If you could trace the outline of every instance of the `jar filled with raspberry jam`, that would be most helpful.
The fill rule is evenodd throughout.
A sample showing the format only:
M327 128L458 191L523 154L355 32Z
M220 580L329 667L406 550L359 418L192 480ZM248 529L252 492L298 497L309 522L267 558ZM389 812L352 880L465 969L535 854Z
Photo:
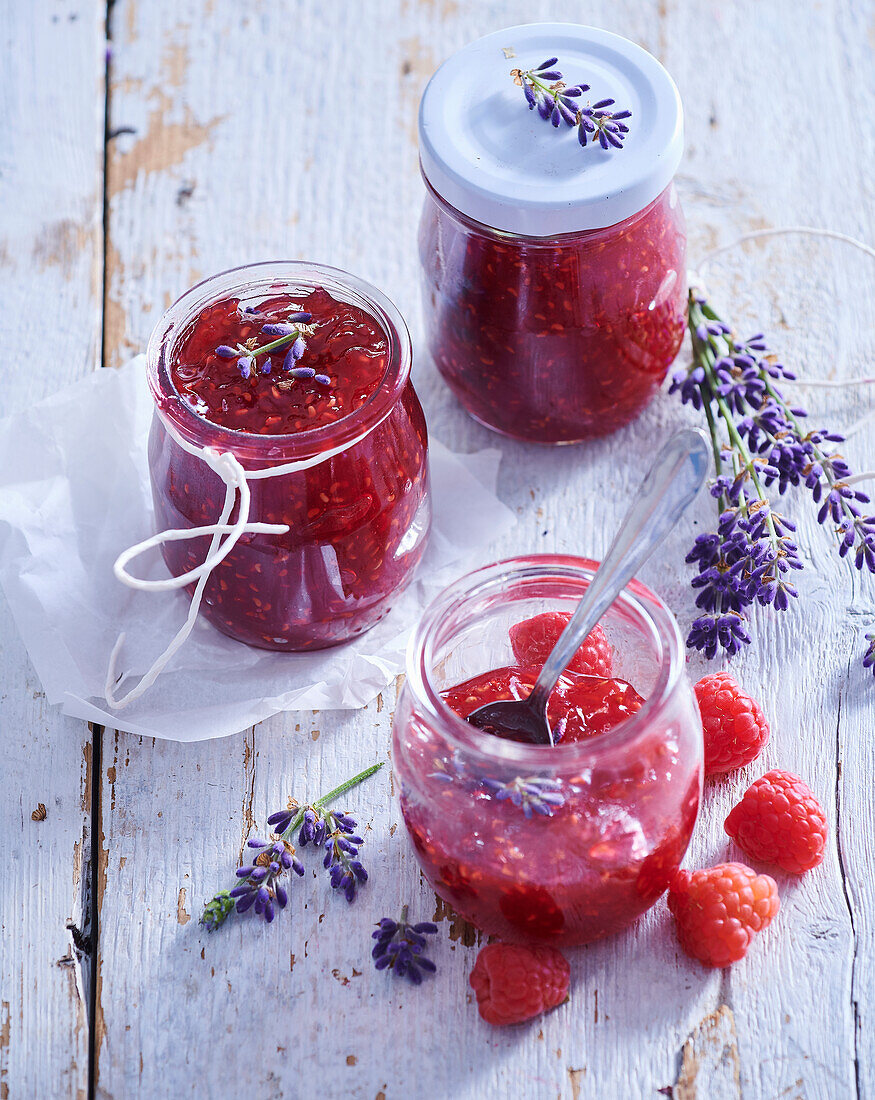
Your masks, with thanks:
M403 818L422 870L437 893L462 916L487 933L510 941L578 945L617 931L639 917L664 893L686 850L697 815L702 785L702 725L685 669L684 647L672 614L654 594L635 580L623 591L563 673L547 707L555 746L517 743L476 728L463 719L476 708L498 698L520 698L529 691L543 663L591 579L596 563L573 557L543 555L505 561L474 572L443 592L425 613L410 644L405 681L393 723L393 763Z
M439 68L424 91L419 114L420 157L426 195L418 236L428 349L445 381L468 412L486 426L514 438L548 444L572 443L611 433L634 419L655 395L682 343L685 323L685 225L673 180L683 149L682 107L676 87L665 69L646 51L615 34L575 24L530 24L491 34L463 48ZM566 87L590 86L570 103L572 112L555 127L531 109L511 72L535 70L546 59L557 59L545 83L549 88L558 69ZM596 108L606 100L616 101L606 110L627 112L619 148L589 132L584 147L573 121L578 109Z
M186 529L218 523L226 500L226 482L203 460L202 449L232 454L245 472L249 523L286 525L284 533L246 532L208 575L200 611L221 632L255 647L293 651L319 649L347 641L378 623L410 580L424 550L430 523L426 422L409 377L412 357L409 333L397 309L375 287L336 269L290 261L251 265L217 275L193 287L167 311L152 336L148 350L148 379L156 405L149 442L149 463L158 529ZM163 543L163 555L171 573L178 577L202 564L210 548L209 536ZM236 521L242 493L226 521Z

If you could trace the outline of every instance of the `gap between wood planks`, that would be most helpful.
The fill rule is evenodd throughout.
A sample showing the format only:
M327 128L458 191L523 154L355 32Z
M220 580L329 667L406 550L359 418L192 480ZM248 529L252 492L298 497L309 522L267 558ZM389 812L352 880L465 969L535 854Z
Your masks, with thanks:
M102 823L103 740L106 727L89 723L91 735L90 844L83 877L83 910L86 922L84 952L88 964L87 977L88 1047L88 1099L96 1100L99 1051L103 1028L100 1006L100 910L106 871L101 848L104 836ZM102 239L100 367L105 369L108 360L106 310L108 287L107 249L109 241L109 199L107 166L110 136L111 52L112 35L111 18L115 0L106 0L104 22L107 45L104 72L104 80L102 212L101 217Z

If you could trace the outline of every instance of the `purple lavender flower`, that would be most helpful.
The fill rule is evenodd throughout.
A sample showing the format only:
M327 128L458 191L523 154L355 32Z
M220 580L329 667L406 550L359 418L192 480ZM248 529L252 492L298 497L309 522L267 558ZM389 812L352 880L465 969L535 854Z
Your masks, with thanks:
M243 356L237 359L237 367L244 379L248 379L255 365L255 359L251 356Z
M298 331L295 325L284 323L270 323L264 325L261 330L261 335L268 336L279 337L295 335Z
M290 870L302 877L304 869L289 839L300 828L299 846L312 843L321 847L328 837L328 829L332 829L332 840L337 842L338 859L329 852L324 863L331 870L332 886L342 888L351 902L357 884L367 880L367 874L357 858L357 850L363 839L352 834L356 824L348 815L327 810L325 804L339 797L380 770L384 764L378 763L367 768L322 796L314 803L301 807L296 804L269 816L268 823L278 834L278 840L270 841L253 838L247 844L256 854L252 863L236 869L237 884L233 889L219 891L205 906L200 922L211 932L219 927L232 912L245 913L251 909L269 923L273 921L276 909L284 909L288 902L287 887L278 880ZM344 879L348 872L352 877L352 886Z
M533 813L545 816L552 816L555 810L565 804L565 797L561 791L562 784L559 780L543 777L517 777L512 780L504 782L489 778L483 778L482 783L493 795L497 801L510 800L513 805L521 809L527 818L531 818Z
M315 374L314 379L315 382L323 386L331 386L331 379L328 375L322 374Z
M227 345L220 345L215 349L215 353L222 358L231 359L238 355L238 350Z
M817 522L833 524L841 557L852 555L855 567L875 572L875 515L863 516L861 506L870 502L868 496L847 483L853 474L843 455L828 447L844 438L833 431L805 429L806 410L789 405L776 383L796 377L771 354L762 332L742 341L713 311L704 297L691 291L689 299L689 326L693 350L692 365L674 374L670 390L696 409L705 409L714 445L717 474L712 490L720 510L716 532L698 536L686 560L698 568L693 583L698 608L707 613L694 621L687 643L712 658L721 648L731 655L750 640L745 612L756 602L784 612L798 592L787 577L803 567L791 536L796 526L770 506L765 490L776 484L781 496L791 487L806 486L819 508ZM721 439L721 424L728 441Z
M598 140L604 149L612 147L621 148L630 128L624 120L632 116L629 110L613 111L607 109L615 103L614 99L604 99L591 106L581 107L577 101L591 87L584 83L568 86L563 82L561 71L553 68L559 58L553 58L536 68L528 70L514 69L511 74L515 82L522 87L529 109L538 111L540 117L557 128L563 123L570 128L577 127L580 145L585 147L591 135L593 141Z
M396 977L406 977L414 984L420 984L424 973L435 973L435 964L424 955L427 944L425 936L437 934L438 928L433 922L421 922L411 925L408 921L408 906L404 905L398 922L388 918L381 919L372 935L375 942L372 953L377 970L390 969Z
M368 875L358 857L359 848L364 842L363 838L355 834L356 822L347 815L326 811L323 821L325 827L320 834L326 839L318 841L320 833L317 825L313 842L322 842L326 852L322 865L328 870L332 889L340 889L350 904L355 900L357 886L367 881Z
M276 880L289 870L300 876L304 876L304 867L294 854L294 849L289 850L282 841L269 842L254 838L248 841L248 847L259 852L253 865L245 865L237 869L236 877L243 880L239 885L227 892L227 896L235 900L236 911L242 914L251 908L269 924L273 921L276 908L284 909L288 900L288 894L284 886Z
M618 149L623 148L623 143L629 132L629 126L624 120L631 117L631 111L626 109L614 112L607 109L616 102L612 99L604 99L590 106L579 109L578 140L581 146L585 147L589 139L599 142L603 149L607 150L612 146Z
M864 668L872 669L874 675L875 673L875 632L864 635L868 645L864 655L862 663Z

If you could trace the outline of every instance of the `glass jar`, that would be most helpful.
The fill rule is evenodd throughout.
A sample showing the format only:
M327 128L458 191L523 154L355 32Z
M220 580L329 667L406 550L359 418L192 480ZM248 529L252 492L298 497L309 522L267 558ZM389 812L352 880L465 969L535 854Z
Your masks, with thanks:
M441 66L424 92L420 113L420 153L426 193L418 238L428 349L441 374L467 411L485 426L515 438L549 444L577 442L613 432L636 417L656 393L680 347L686 323L685 223L672 179L683 151L682 110L676 87L662 66L640 47L607 32L571 24L531 24L490 35L465 47ZM610 96L632 111L624 148L604 150L596 143L583 148L564 124L557 130L531 111L510 77L510 67L529 68L556 54L568 84L589 81L594 101Z
M430 525L426 424L410 378L412 351L408 330L396 307L374 287L338 269L285 260L237 268L200 282L170 307L151 336L147 356L148 379L155 403L148 453L156 520L160 529L197 527L217 523L225 498L225 483L189 446L230 453L251 474L249 521L289 525L283 534L247 533L209 574L200 611L220 631L247 644L267 649L296 651L322 648L345 642L377 624L409 581L423 553ZM174 354L204 310L232 296L251 307L272 295L302 296L322 287L338 301L352 303L376 321L387 342L388 364L379 387L360 407L333 423L288 435L268 435L234 430L205 420L178 392L171 376ZM205 536L162 544L167 569L177 577L201 564L211 541ZM262 472L292 463L293 471L266 478Z
M666 889L687 848L701 798L703 749L701 720L685 671L683 644L673 616L655 594L633 580L600 623L614 651L614 675L630 682L646 700L640 710L607 732L589 740L553 747L515 743L484 733L460 718L444 701L441 692L476 675L512 663L509 627L544 611L571 611L587 588L596 564L580 558L545 555L504 561L472 573L443 592L425 612L408 650L407 674L393 722L393 763L403 818L422 869L435 891L465 918L484 931L509 941L566 944L582 944L623 928L650 907ZM505 796L512 788L552 792L551 804L527 815L525 802Z

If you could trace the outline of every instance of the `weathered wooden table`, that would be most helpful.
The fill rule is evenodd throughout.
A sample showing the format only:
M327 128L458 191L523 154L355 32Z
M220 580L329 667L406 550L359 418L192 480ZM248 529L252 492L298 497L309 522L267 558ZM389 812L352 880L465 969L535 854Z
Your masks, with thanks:
M705 971L679 952L663 901L629 933L573 953L573 1000L534 1025L498 1033L479 1022L466 985L479 937L445 910L420 879L384 774L348 800L368 826L370 883L352 910L338 896L294 891L289 910L271 928L241 919L210 938L196 925L202 902L222 882L246 839L291 792L310 796L388 751L393 698L384 696L362 712L289 714L227 739L184 746L81 725L49 708L5 607L0 632L2 754L0 938L0 1097L324 1096L329 1097L819 1097L874 1096L873 711L875 684L859 665L863 633L875 620L872 588L839 560L826 535L805 515L799 537L807 565L799 605L783 617L759 615L755 643L734 665L744 685L761 697L774 725L764 764L800 771L821 796L832 824L826 863L801 881L779 880L784 905L776 926L731 971ZM162 308L202 275L255 259L307 256L369 277L396 300L420 336L415 234L422 189L417 170L415 119L422 84L444 56L473 37L499 27L557 15L621 31L658 55L678 80L687 110L687 151L679 180L690 228L690 259L746 230L805 221L873 239L873 8L862 0L699 0L593 0L589 3L428 0L108 0L0 0L0 229L2 412L14 411L101 366L111 369L143 346ZM740 248L714 283L812 376L839 378L872 369L875 269L861 256L821 242L787 239ZM665 396L628 430L591 446L555 452L504 443L500 493L520 517L495 554L545 549L601 554L655 439L687 415ZM371 924L403 903L441 923L437 979L416 990L373 971L368 958ZM423 354L413 371L434 435L460 451L497 443L456 407ZM760 764L708 789L689 864L728 858L722 818ZM644 574L688 625L694 613L683 556L692 531L687 526ZM805 391L804 397L828 421L847 426L872 408L865 391ZM854 435L847 448L859 468L875 466L871 427ZM712 522L707 500L695 520Z

